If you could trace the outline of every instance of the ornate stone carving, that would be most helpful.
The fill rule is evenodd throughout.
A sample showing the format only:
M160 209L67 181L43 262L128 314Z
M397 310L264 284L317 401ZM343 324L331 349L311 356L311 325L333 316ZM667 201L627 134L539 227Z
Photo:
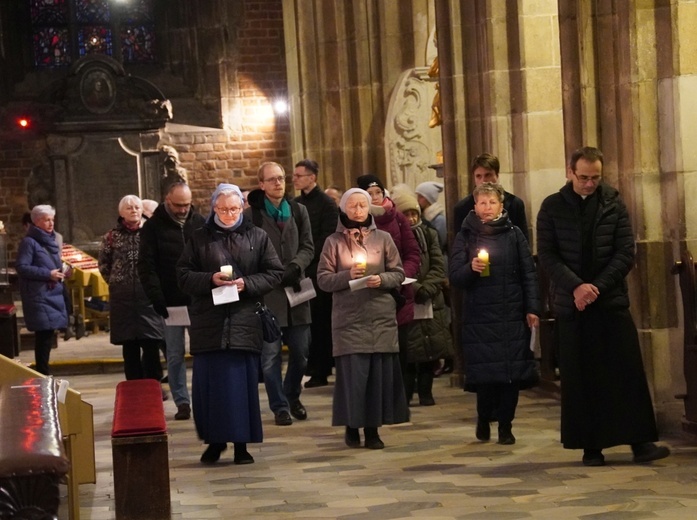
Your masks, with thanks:
M435 94L435 86L433 81L428 75L428 67L407 70L401 75L391 100L388 112L385 136L389 183L393 185L404 182L413 188L423 181L433 180L433 173L428 167L436 161L436 152L441 149L441 130L429 128L429 122L431 115L431 101Z

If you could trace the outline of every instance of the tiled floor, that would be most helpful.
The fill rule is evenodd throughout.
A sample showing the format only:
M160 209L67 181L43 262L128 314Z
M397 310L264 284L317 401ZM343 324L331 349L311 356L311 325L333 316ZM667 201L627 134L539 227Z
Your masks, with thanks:
M494 519L688 519L697 517L697 440L679 434L662 441L672 448L673 456L649 465L633 465L627 446L605 451L609 466L588 469L580 464L580 452L564 450L558 441L559 409L557 400L530 390L522 394L513 430L518 440L514 446L478 442L474 437L474 395L449 386L447 378L434 381L435 407L412 407L412 423L380 429L387 448L381 451L346 448L342 429L330 427L332 386L306 390L302 397L310 418L287 427L274 426L261 385L265 443L249 446L256 463L243 466L233 465L231 449L224 453L219 465L204 467L198 461L203 450L191 421L169 421L170 472L173 518L178 519L387 519L420 518L432 520L489 518ZM114 519L110 430L115 385L121 378L120 372L66 377L94 407L98 484L81 486L81 519ZM110 346L104 336L62 342L51 358L58 363L89 356L118 358L119 349ZM170 400L164 404L169 420L174 415L174 406ZM67 518L67 505L62 505L60 518ZM22 360L31 360L31 352L23 352Z

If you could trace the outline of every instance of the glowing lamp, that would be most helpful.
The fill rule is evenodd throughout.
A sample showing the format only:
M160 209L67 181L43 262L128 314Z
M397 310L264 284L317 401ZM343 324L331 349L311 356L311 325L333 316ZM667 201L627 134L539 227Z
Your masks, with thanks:
M21 117L16 120L18 126L22 129L27 129L31 126L31 122L29 118L23 117Z

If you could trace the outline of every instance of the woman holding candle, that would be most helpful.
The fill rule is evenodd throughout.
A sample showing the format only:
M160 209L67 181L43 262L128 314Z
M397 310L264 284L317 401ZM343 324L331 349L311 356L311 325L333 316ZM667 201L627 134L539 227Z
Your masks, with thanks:
M194 419L198 435L208 446L201 458L201 463L210 464L218 461L228 442L234 443L234 464L249 464L255 461L247 449L247 443L261 443L263 438L258 389L262 335L261 319L255 312L257 303L280 282L283 268L267 234L242 215L244 199L238 187L231 184L220 184L211 197L211 212L204 226L194 231L177 264L177 276L181 289L192 297L190 308L190 351L194 358L192 382L192 399ZM211 289L232 285L237 287L239 301L214 305Z
M451 285L463 288L462 319L463 325L462 338L467 388L473 388L477 393L477 407L478 417L476 435L479 440L490 440L489 424L495 404L497 408L499 444L515 444L512 425L520 389L529 387L537 381L537 369L530 346L530 328L538 326L540 306L536 269L528 244L521 230L511 223L503 206L503 188L498 184L484 183L474 189L475 208L467 216L455 240L449 266Z
M406 422L409 416L400 367L395 300L389 291L399 288L404 278L402 263L394 242L388 233L378 230L370 213L370 195L362 189L353 188L346 191L340 200L340 214L337 231L326 239L318 266L317 281L322 290L333 293L332 322L333 355L335 359L336 374L332 426L345 426L345 443L350 447L357 447L361 444L359 428L364 428L365 448L381 450L384 446L377 429L382 425ZM350 281L366 278L366 288L351 290Z

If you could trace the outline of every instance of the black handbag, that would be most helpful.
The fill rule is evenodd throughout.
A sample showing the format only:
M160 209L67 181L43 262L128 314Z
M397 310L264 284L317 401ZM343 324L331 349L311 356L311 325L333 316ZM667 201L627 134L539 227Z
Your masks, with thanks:
M263 337L264 341L270 343L276 342L281 337L282 333L281 327L278 321L272 311L262 303L258 302L256 308L256 314L260 316L262 325Z

